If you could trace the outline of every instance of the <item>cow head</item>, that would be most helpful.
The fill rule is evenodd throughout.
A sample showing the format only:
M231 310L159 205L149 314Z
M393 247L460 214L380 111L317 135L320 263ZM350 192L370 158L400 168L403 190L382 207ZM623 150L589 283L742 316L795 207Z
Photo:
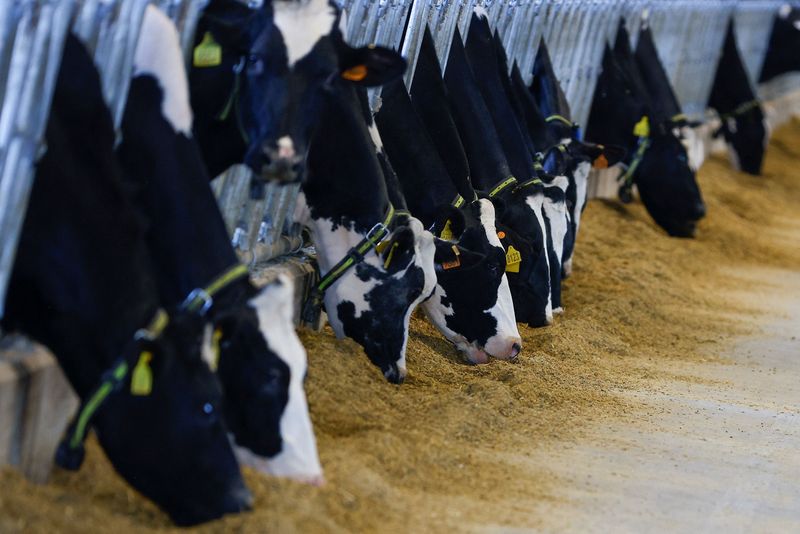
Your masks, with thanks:
M423 303L426 314L438 329L473 363L485 363L490 356L502 359L515 359L521 349L521 339L517 328L510 288L505 273L505 254L496 231L494 207L487 199L480 199L461 209L451 207L442 212L435 225L436 232L451 240L437 239L435 259L437 282L433 295Z
M191 525L250 508L252 499L241 478L236 460L231 450L222 416L222 398L218 382L201 357L202 326L199 319L185 314L173 317L161 337L145 346L152 358L146 363L152 378L152 390L132 394L133 387L128 381L120 393L109 396L93 421L99 441L117 471L136 489L159 505L178 525Z
M541 185L518 190L501 197L495 197L491 199L497 214L496 230L506 255L506 272L513 301L515 317L517 321L536 327L552 324L553 320L549 257L547 247L547 234L543 211L544 196L543 187Z
M232 371L240 376L230 385L236 389L232 392L226 391L226 402L232 397L237 402L225 416L239 444L248 448L236 450L241 461L275 476L288 477L318 485L322 483L322 472L303 385L308 367L307 355L294 329L294 283L286 275L279 275L277 279L266 286L249 302L257 317L257 329L247 334L248 328L221 339L220 375L224 374L225 351L233 351L237 342L252 353L252 345L263 346L264 354L247 362L239 362ZM254 457L248 450L258 454Z
M252 458L243 450L238 451L240 459L271 474L319 484L323 479L303 385L307 369L306 354L294 331L293 282L283 274L261 290L244 306L239 306L214 316L215 329L207 328L206 335L212 338L208 344L213 348L210 357L224 387L225 401L225 419L238 444L258 456Z
M318 92L334 72L341 72L355 83L365 86L380 84L377 72L390 68L404 68L394 60L394 54L379 47L352 48L345 43L337 26L339 15L338 7L327 0L310 0L302 2L283 0L266 1L252 9L235 0L213 0L205 11L196 36L191 78L192 104L196 114L195 133L206 155L212 176L234 163L245 161L258 175L273 179L293 179L302 174L302 166L320 103ZM198 54L203 55L204 46L218 51L219 60L198 64Z

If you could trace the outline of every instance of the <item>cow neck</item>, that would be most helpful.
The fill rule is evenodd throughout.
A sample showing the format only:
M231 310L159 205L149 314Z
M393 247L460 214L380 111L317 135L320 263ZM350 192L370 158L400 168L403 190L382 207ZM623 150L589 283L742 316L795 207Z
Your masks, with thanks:
M302 187L311 218L316 221L324 219L330 222L333 231L342 226L362 236L382 219L389 205L388 197L379 162L359 106L355 88L345 80L333 79L324 94L316 128L312 135L307 160L306 179Z
M441 206L450 202L459 194L429 136L425 127L414 108L402 80L399 80L383 87L381 107L375 117L384 144L384 148L397 174L397 178L411 213L418 217L426 228L430 228L434 222Z
M625 92L625 75L619 63L615 59L613 51L606 44L602 62L602 71L598 80L591 106L590 113L585 132L585 138L590 141L611 145L616 145L624 147L632 153L637 148L638 140L633 133L635 122L641 119L628 113L619 112L635 97Z
M785 6L789 7L788 11L784 8L776 14L774 20L764 61L759 78L759 83L765 82L787 72L800 70L800 59L796 52L800 47L800 7Z
M70 35L66 41L46 132L46 152L38 163L9 289L5 322L23 331L52 350L77 394L83 399L139 328L145 326L158 308L157 292L151 276L152 268L141 225L124 193L113 149L115 137L112 122L101 93L99 78L91 58L77 39Z
M571 113L565 96L554 71L546 43L542 38L535 60L533 70L533 77L529 91L538 104L540 110L545 118L550 136L555 139L554 144L565 138L570 138L574 136L573 124L570 119ZM555 118L563 118L563 121L554 121Z
M489 111L478 88L472 71L468 63L458 29L455 29L444 79L447 88L451 111L468 159L472 184L477 189L487 190L495 185L498 180L503 180L510 176L511 172Z
M325 273L320 275L320 280L311 290L305 303L301 314L303 322L310 324L317 324L321 307L322 307L326 290L344 275L349 269L353 268L364 260L367 253L374 248L379 254L390 241L384 239L389 235L392 224L396 214L394 207L390 203L382 220L372 227L357 244L350 248L346 254L336 263L331 266Z
M515 62L511 69L510 82L510 88L516 99L520 107L526 128L535 148L539 151L543 151L559 142L561 138L552 132L531 92L526 88L522 79L518 66Z
M499 75L499 69L488 19L480 17L473 13L465 48L468 61L475 75L475 79L494 123L498 137L503 148L512 174L520 180L524 181L533 177L533 168L532 155L525 141L513 109L509 103Z
M723 47L722 54L718 63L709 99L709 106L713 108L721 115L735 116L743 114L757 106L758 102L756 95L751 85L741 57L738 51L732 19L728 25L725 41Z
M681 107L672 89L670 81L659 58L650 28L646 24L640 32L635 55L636 63L642 75L643 80L651 99L653 106L653 116L658 120L666 120L672 122L681 114Z
M208 178L196 144L193 139L173 130L161 113L161 91L155 79L149 76L138 76L132 81L122 124L123 141L118 149L127 182L135 192L137 207L148 220L147 242L156 264L157 281L162 301L167 307L181 303L192 290L206 286L222 273L239 263L231 246L225 225L208 182Z
M433 41L428 27L426 26L418 57L410 92L413 105L419 118L424 122L427 131L460 196L469 199L474 198L475 194L470 178L470 170L466 153L455 122L450 110L445 84Z

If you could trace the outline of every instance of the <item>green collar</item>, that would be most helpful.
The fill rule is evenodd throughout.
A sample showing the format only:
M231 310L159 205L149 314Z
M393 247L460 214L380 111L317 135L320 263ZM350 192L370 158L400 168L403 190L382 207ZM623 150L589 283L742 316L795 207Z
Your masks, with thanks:
M514 176L510 176L505 179L499 182L489 191L489 197L493 197L497 195L501 192L506 189L510 186L517 184L517 180Z
M302 320L309 324L316 324L323 301L325 291L351 268L363 261L365 254L371 249L376 247L390 232L389 228L396 214L394 207L390 202L383 220L372 227L372 228L358 244L349 250L345 257L332 267L311 290L303 309Z
M84 443L88 429L95 414L100 409L111 393L117 390L129 374L134 359L142 357L135 349L142 340L153 341L159 337L169 323L169 317L164 310L159 309L154 317L146 328L138 330L126 346L122 354L106 372L102 375L100 383L88 398L83 402L59 445L56 455L56 463L64 469L73 470L79 469L85 455Z
M220 291L236 280L248 275L248 270L246 265L238 264L225 271L211 282L207 287L192 290L181 305L181 309L191 312L198 312L203 316L213 304L213 297Z
M555 114L547 117L545 120L548 123L556 121L564 124L570 127L574 126L573 122L559 114Z

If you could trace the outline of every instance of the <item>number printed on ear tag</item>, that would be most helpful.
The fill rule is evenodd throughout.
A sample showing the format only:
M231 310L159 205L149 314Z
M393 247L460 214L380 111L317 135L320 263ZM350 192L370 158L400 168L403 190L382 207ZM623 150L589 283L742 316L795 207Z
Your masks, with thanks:
M519 273L521 261L521 253L517 250L510 244L506 253L506 272Z

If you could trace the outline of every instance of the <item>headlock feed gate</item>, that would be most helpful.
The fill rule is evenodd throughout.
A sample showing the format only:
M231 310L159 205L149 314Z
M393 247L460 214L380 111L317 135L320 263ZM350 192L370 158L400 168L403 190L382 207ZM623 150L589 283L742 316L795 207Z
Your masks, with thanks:
M557 75L571 107L573 121L583 125L587 121L605 44L614 40L619 22L623 16L634 45L643 22L652 29L658 52L685 114L694 119L706 119L706 105L729 19L733 16L738 45L752 83L756 87L775 14L787 3L800 8L800 3L771 0L336 0L345 13L345 36L353 45L378 44L397 49L407 58L406 85L410 85L425 28L429 26L443 68L456 27L465 37L473 10L482 9L505 45L510 66L516 63L528 84L539 42L547 42ZM71 28L91 49L102 77L103 91L117 125L121 119L132 69L132 60L145 7L152 3L163 9L179 28L185 58L189 58L197 21L208 0L6 0L0 10L0 317L37 158L46 150L42 140L65 36ZM291 219L300 184L262 182L243 166L236 166L211 182L238 255L247 264L278 259L303 247L300 229ZM796 79L763 93L773 98L800 88ZM373 111L380 105L380 88L369 91ZM259 0L242 3L261 4Z

